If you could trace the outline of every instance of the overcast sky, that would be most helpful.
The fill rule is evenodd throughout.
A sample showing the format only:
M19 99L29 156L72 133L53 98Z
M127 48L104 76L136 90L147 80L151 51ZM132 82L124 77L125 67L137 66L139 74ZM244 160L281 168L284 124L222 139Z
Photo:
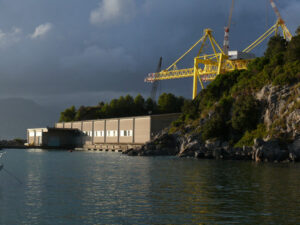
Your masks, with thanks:
M163 68L168 66L201 37L205 28L213 29L216 40L222 45L224 27L227 23L231 0L79 0L0 0L0 94L2 98L11 97L22 97L32 99L44 105L53 105L64 107L72 105L83 105L96 104L100 101L110 99L121 95L142 93L146 97L150 94L151 85L144 83L144 79L147 74L155 71L160 56L163 56ZM236 0L233 16L233 23L230 35L230 49L242 49L246 47L276 21L275 15L271 8L268 0ZM278 7L292 34L300 23L300 0L276 0ZM192 79L179 80L162 82L162 91L170 92L187 97L191 97ZM192 66L192 58L188 58L181 66ZM262 54L265 44L254 51L257 55Z

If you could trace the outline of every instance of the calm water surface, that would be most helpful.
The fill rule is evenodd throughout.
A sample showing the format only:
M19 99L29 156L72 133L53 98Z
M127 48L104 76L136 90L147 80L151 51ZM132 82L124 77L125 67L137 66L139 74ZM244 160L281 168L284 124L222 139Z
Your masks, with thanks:
M49 151L35 150L8 150L2 161L7 169L18 177L24 184L20 184L3 171L0 172L0 224L6 225L17 224L73 224L214 224L300 224L300 164L258 164L251 162L221 161L207 160L181 159L170 157L128 157L118 153Z

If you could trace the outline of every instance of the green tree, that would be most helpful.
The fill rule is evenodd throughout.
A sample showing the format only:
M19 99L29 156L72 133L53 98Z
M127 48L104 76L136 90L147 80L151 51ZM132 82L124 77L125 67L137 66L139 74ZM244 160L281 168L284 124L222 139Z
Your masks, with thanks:
M132 96L130 95L126 95L124 99L125 99L126 107L125 106L126 110L126 116L133 116L135 114L134 109L134 100Z
M281 53L284 53L286 49L287 45L287 41L281 36L274 36L272 37L271 37L268 43L268 46L266 51L265 52L265 56L269 58L272 58Z
M183 105L182 107L182 111L185 116L185 119L194 119L198 117L198 110L196 102L191 100L185 100Z
M111 117L116 117L120 114L119 109L119 100L117 99L112 99L109 104L109 106L107 114Z
M75 120L76 113L76 109L75 106L71 106L71 107L66 109L65 111L61 112L59 121L62 122L70 122Z
M299 25L296 31L296 35L298 35L299 37L300 33L300 27Z
M149 97L146 101L145 104L145 110L146 114L155 114L157 111L157 106L155 102Z
M300 34L297 34L299 35L293 37L291 41L289 43L287 47L287 50L285 56L287 61L293 61L300 60ZM298 29L300 30L300 26Z
M94 119L92 118L97 118L97 116L99 108L97 107L89 107L81 106L77 111L75 118L76 121L89 120Z
M137 115L142 115L146 114L145 105L145 101L143 97L141 97L143 96L139 94L135 97L134 102L134 106L135 104L134 108L135 110L134 114Z
M219 138L226 139L230 136L230 132L229 131L231 127L229 122L230 120L230 114L232 106L233 100L233 98L229 97L222 97L218 103L215 107L214 113L208 121L203 127L202 132L202 139L205 140L212 138Z
M259 120L259 106L257 101L253 96L249 95L247 96L243 96L239 97L233 105L232 122L232 127L238 131L242 132L249 131L255 129Z
M159 96L158 102L158 106L160 113L171 113L180 112L180 109L183 104L183 103L180 99L180 102L173 94L169 93L163 93L163 94ZM180 104L182 105L179 105Z

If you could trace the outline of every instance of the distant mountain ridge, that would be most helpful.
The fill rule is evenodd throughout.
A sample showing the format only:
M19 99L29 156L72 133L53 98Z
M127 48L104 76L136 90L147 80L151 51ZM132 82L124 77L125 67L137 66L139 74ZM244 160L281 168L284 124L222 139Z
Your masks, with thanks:
M32 128L52 126L58 119L58 113L51 109L46 107L44 107L29 99L17 98L8 98L4 99L0 99L0 140L6 139L21 138L26 138L26 128Z

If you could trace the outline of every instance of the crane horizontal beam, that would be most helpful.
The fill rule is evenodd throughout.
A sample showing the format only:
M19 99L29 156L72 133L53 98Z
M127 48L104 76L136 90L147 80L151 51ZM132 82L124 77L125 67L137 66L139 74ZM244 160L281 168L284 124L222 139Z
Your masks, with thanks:
M193 79L193 100L197 94L197 84L199 79L202 88L204 88L203 82L212 81L220 74L238 69L246 69L248 64L249 60L229 60L229 56L224 53L220 46L216 41L212 35L212 31L209 29L205 29L203 37L202 37L185 53L166 69L159 72L153 73L148 74L148 76L145 80L145 82L153 83L157 81L162 80L178 79L192 77ZM194 67L190 68L178 69L177 64L200 43L201 43L200 49L197 56L194 59ZM201 55L206 41L209 41L213 51L213 54L207 54Z
M225 58L221 63L218 59L202 59L207 58L213 55L204 55L206 56L196 57L195 62L196 67L190 68L179 69L167 70L162 70L161 72L153 73L149 73L147 79L146 77L145 82L149 82L151 83L155 81L162 80L178 79L182 78L195 77L195 71L197 71L197 76L201 79L205 81L210 81L214 80L219 73L219 71L225 72L229 72L237 69L239 70L246 69L248 64L251 60L229 60ZM196 66L201 64L201 67ZM219 54L220 58L220 52Z

